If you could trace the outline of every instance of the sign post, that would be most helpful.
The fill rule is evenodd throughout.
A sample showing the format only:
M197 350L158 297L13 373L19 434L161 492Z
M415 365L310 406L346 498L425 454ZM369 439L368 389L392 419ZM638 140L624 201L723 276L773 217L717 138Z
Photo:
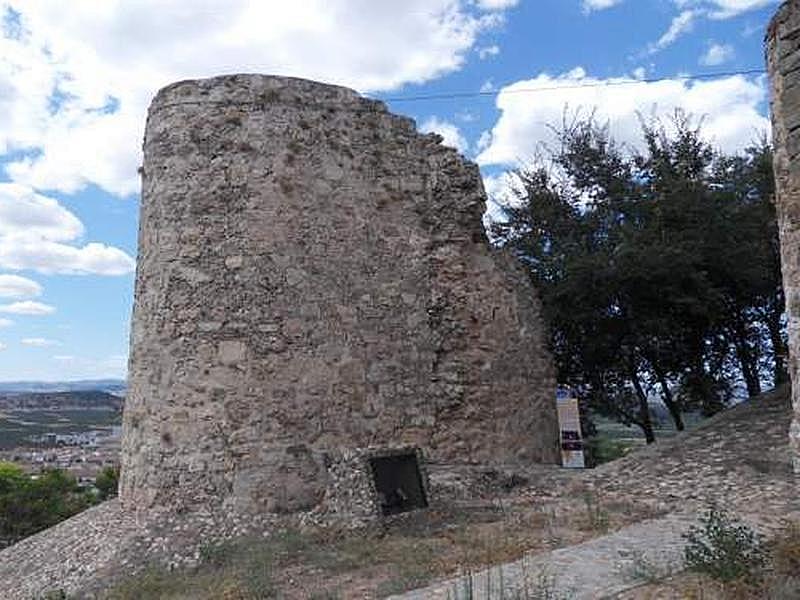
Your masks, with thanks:
M578 400L568 388L558 388L557 393L557 406L560 434L560 443L562 459L562 466L566 468L584 468L585 466Z

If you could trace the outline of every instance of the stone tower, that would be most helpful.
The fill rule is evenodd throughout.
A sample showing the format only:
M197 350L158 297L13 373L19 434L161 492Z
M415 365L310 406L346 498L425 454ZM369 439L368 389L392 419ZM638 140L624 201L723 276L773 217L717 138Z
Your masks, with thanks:
M781 6L770 25L767 35L767 58L772 87L772 114L775 174L776 178L776 199L780 236L783 279L786 301L789 341L789 371L792 383L792 398L795 416L790 431L790 439L794 457L795 472L800 473L800 0L790 0Z
M326 451L402 444L418 447L433 461L480 464L556 462L558 454L554 377L535 293L522 269L488 244L480 221L486 199L477 167L442 145L439 136L417 134L412 120L388 113L382 103L363 98L349 89L299 79L254 75L236 75L172 84L159 92L149 110L144 144L143 187L128 393L124 418L121 499L132 506L173 506L212 502L239 511L290 511L306 509L319 502L326 479Z

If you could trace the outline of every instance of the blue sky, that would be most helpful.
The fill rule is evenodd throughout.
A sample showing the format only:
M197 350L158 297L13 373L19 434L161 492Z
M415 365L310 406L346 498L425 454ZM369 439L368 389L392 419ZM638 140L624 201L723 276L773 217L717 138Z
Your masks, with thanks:
M301 0L285 1L207 0L0 0L3 23L0 40L0 380L121 377L125 375L136 250L140 148L146 106L157 89L175 80L237 72L263 72L311 78L345 85L387 101L393 111L412 116L423 130L437 131L482 167L488 192L501 195L507 184L504 172L528 161L550 138L564 111L596 111L620 140L637 143L637 113L663 115L681 108L704 121L705 134L716 146L735 152L768 129L767 84L763 75L731 75L692 83L679 77L763 68L763 34L778 0L379 0ZM409 97L481 91L486 95L465 98L401 100ZM607 86L634 79L638 84Z

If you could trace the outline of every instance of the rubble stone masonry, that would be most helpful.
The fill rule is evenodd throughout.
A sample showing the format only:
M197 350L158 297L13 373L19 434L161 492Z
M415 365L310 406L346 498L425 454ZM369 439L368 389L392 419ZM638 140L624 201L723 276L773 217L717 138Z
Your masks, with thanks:
M783 278L788 322L789 348L789 368L793 389L792 395L795 417L790 429L790 440L794 456L795 471L800 473L800 118L800 1L792 0L783 4L770 24L766 40L768 68L772 86L772 114L776 184L776 201L780 234Z
M389 113L383 105L344 88L298 79L257 75L235 75L173 84L160 91L150 107L144 144L143 189L128 395L124 415L121 499L126 506L175 508L212 502L238 512L291 512L315 507L325 493L325 451L362 447L416 446L432 461L484 464L556 462L558 453L554 374L536 295L522 267L488 243L481 223L486 201L479 170L433 134L419 135L412 120Z

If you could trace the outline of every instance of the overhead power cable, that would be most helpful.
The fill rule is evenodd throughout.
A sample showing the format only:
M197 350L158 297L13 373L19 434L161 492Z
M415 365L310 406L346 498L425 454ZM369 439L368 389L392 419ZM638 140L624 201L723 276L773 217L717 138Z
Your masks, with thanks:
M746 76L753 75L763 75L767 70L763 68L699 74L691 74L668 77L633 79L620 79L620 80L562 85L553 85L541 87L520 88L503 90L502 94L520 94L590 88L613 87L669 81L686 81L715 79L740 75ZM375 99L387 102L403 102L468 98L488 96L495 96L499 94L499 89L489 91L483 91L439 93L411 96L385 97L375 97Z

